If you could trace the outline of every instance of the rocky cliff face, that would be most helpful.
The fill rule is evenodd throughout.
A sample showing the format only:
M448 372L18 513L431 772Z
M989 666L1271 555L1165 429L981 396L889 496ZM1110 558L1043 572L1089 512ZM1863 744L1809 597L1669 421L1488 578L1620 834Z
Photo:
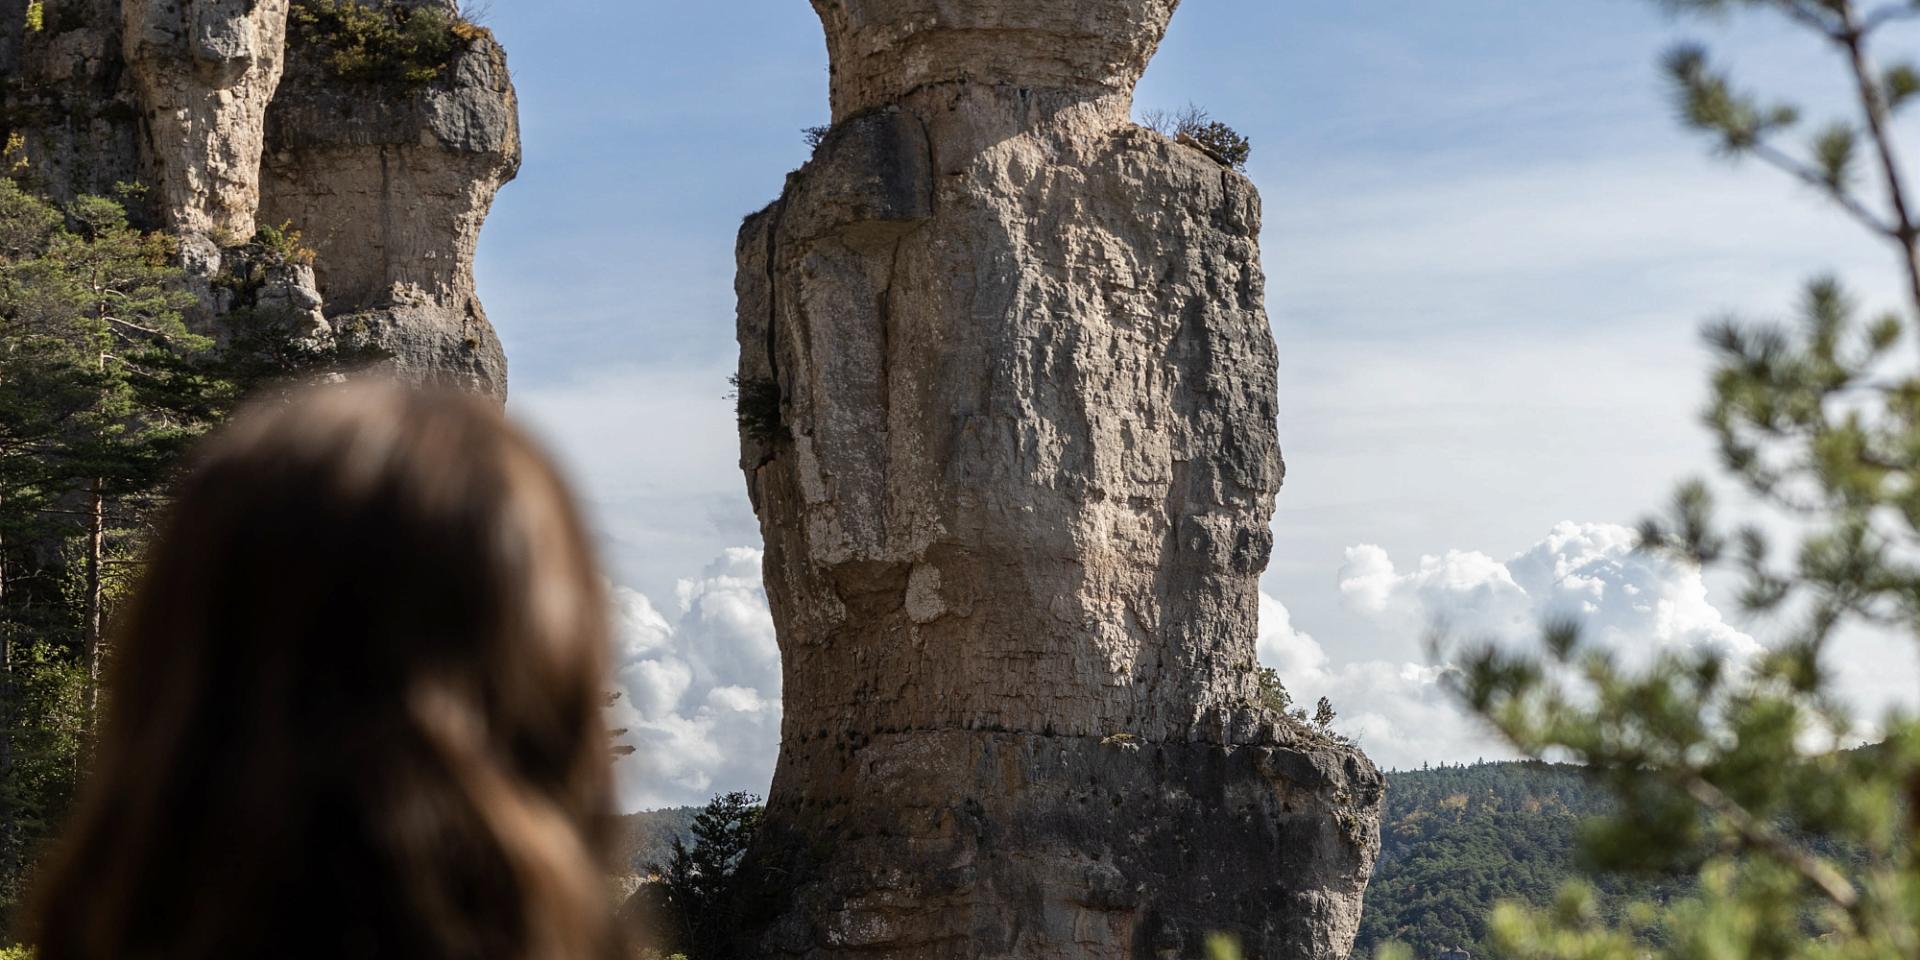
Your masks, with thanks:
M517 174L521 157L517 102L502 49L488 35L476 33L455 52L435 82L406 85L394 97L391 85L342 82L309 45L295 45L275 109L268 116L261 217L268 223L293 222L316 251L318 281L337 323L353 328L394 355L396 367L415 378L446 380L504 395L507 363L476 292L473 265L482 226L497 191ZM450 0L413 0L414 5L452 7Z
M139 101L146 108L147 158L169 227L183 233L251 238L261 197L259 173L266 113L280 83L285 57L288 0L213 3L190 0L125 0L122 11L124 58Z
M200 321L221 332L222 318L241 306L280 305L301 318L296 335L349 338L413 379L458 384L504 397L507 365L474 290L473 255L494 194L516 173L520 157L516 102L502 50L489 33L459 22L449 0L93 0L0 0L0 138L19 136L32 177L55 197L110 192L117 183L143 183L152 221L181 235L182 256L203 299ZM302 13L343 8L431 10L450 33L434 62L411 64L413 76L341 71L327 20ZM231 282L259 265L248 244L258 227L291 226L316 253L313 265L274 262L263 281Z
M1234 935L1252 958L1331 958L1349 950L1377 843L1382 778L1359 751L1314 735L1256 705L1257 582L1272 547L1268 520L1284 471L1275 434L1276 360L1263 303L1257 192L1241 174L1129 122L1132 89L1170 19L1176 0L815 0L833 60L834 128L775 205L747 220L738 242L743 466L767 544L766 577L784 656L785 729L765 832L747 867L764 910L749 929L746 956L1128 958L1200 956L1207 935Z

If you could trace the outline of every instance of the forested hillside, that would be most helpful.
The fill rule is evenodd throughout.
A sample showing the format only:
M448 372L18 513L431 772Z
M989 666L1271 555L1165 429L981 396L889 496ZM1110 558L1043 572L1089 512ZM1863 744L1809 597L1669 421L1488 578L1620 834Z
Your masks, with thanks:
M1577 839L1582 818L1607 812L1611 799L1573 766L1536 763L1481 763L1462 766L1445 766L1390 774L1380 860L1368 891L1356 957L1368 957L1379 944L1396 941L1409 945L1418 959L1429 960L1455 948L1481 957L1487 917L1497 900L1516 899L1544 905L1577 868ZM1631 898L1666 897L1673 891L1657 879L1605 876L1597 884L1613 907Z
M648 874L652 865L667 863L672 853L671 845L674 839L689 840L695 818L701 809L697 807L680 807L632 814L623 817L620 832L625 846L618 864L642 875Z
M1575 766L1504 762L1436 767L1390 774L1381 856L1368 892L1355 958L1368 958L1382 943L1399 942L1411 947L1417 960L1433 960L1453 949L1482 957L1487 918L1498 900L1517 899L1544 905L1577 870L1577 841L1582 819L1607 812L1612 801ZM689 841L691 825L700 808L686 807L633 814L625 819L626 850L622 862L644 876L650 865L667 862L674 837ZM1613 910L1631 899L1670 896L1675 888L1652 878L1603 876L1597 884Z

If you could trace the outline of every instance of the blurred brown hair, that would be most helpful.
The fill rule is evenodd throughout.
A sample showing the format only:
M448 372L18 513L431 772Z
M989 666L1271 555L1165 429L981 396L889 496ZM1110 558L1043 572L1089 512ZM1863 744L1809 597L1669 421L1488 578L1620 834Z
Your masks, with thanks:
M44 960L293 956L571 960L615 955L603 860L612 811L609 743L602 716L609 656L607 603L581 521L560 477L541 452L482 399L381 384L320 388L244 414L206 446L178 495L137 596L119 628L104 731L80 813L44 870L29 924Z

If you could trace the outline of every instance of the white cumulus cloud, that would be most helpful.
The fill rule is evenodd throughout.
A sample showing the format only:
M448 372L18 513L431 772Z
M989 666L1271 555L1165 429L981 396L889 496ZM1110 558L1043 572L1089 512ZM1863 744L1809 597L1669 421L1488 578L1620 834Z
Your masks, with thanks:
M1345 660L1300 626L1281 600L1262 594L1259 659L1277 670L1298 704L1308 707L1327 696L1339 712L1338 728L1356 739L1385 768L1509 756L1487 729L1456 706L1443 684L1446 667L1427 662L1420 645L1435 624L1444 624L1452 637L1534 644L1542 620L1575 615L1586 625L1589 641L1618 650L1631 661L1664 649L1711 647L1741 658L1759 649L1759 643L1724 620L1697 569L1634 551L1634 532L1615 525L1560 523L1536 543L1504 562L1471 550L1424 557L1404 569L1378 546L1349 548L1337 585L1344 605L1370 629L1403 638L1396 655ZM728 548L697 576L680 579L665 610L638 590L616 589L618 699L611 717L635 752L617 766L623 801L630 809L695 804L728 789L766 791L778 753L781 687L779 655L761 576L761 550Z
M676 620L670 621L645 593L616 587L616 685L621 696L611 708L610 722L627 731L620 739L635 750L615 765L623 804L633 810L702 803L718 792L741 789L764 793L772 775L779 740L781 679L774 629L761 580L759 549L737 548L727 550L696 577L680 580L676 590Z
M1436 627L1452 638L1532 644L1544 620L1571 617L1583 624L1588 641L1619 652L1627 662L1642 662L1661 650L1714 648L1739 660L1760 650L1759 642L1729 624L1709 599L1707 583L1696 568L1634 550L1635 532L1613 524L1558 523L1544 539L1504 562L1478 552L1457 550L1423 558L1403 571L1384 550L1367 544L1348 549L1338 586L1347 608L1374 628L1402 636L1409 653ZM1341 715L1336 728L1356 738L1382 766L1406 768L1428 761L1458 761L1509 756L1488 730L1454 703L1441 682L1446 668L1414 657L1334 663L1314 637L1297 627L1281 601L1262 595L1259 652L1262 662L1278 671L1297 702L1311 706L1321 695L1330 698Z
M1572 618L1583 624L1588 638L1636 659L1667 649L1713 649L1737 658L1751 655L1761 649L1754 639L1729 624L1709 599L1707 584L1697 568L1635 549L1636 532L1618 525L1562 522L1539 542L1504 563L1479 552L1454 550L1439 557L1423 556L1414 569L1404 572L1378 547L1363 545L1348 549L1339 588L1350 609L1390 626L1417 632L1439 627L1454 637L1530 641L1545 620Z
M1356 738L1377 764L1389 768L1415 767L1424 761L1506 756L1477 723L1460 712L1441 683L1444 669L1423 663L1379 660L1334 664L1314 637L1292 625L1290 612L1280 601L1262 593L1259 656L1262 663L1277 670L1295 702L1311 711L1319 698L1328 697L1339 713L1335 729Z

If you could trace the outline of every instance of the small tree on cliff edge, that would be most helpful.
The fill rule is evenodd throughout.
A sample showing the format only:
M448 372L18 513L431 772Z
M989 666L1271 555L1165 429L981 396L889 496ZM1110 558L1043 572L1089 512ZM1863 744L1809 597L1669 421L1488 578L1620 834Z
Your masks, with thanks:
M1493 921L1495 951L1520 958L1912 958L1920 955L1920 724L1908 713L1881 718L1874 747L1843 749L1869 736L1838 696L1829 664L1831 639L1845 626L1863 625L1920 639L1920 377L1911 355L1920 327L1920 227L1892 123L1920 90L1920 70L1907 63L1876 65L1869 53L1881 35L1920 11L1905 0L1866 10L1851 0L1668 0L1662 5L1682 12L1748 8L1783 16L1836 54L1846 78L1851 115L1809 134L1797 133L1800 110L1744 92L1697 45L1678 48L1664 62L1683 119L1725 155L1774 165L1826 197L1893 248L1902 294L1897 308L1863 321L1856 301L1835 278L1810 282L1789 327L1717 322L1705 332L1715 358L1708 420L1729 479L1802 530L1796 549L1779 559L1759 527L1722 528L1705 482L1683 485L1667 515L1643 523L1642 548L1731 569L1743 578L1742 606L1786 627L1767 653L1736 664L1715 653L1669 653L1645 667L1630 667L1584 642L1577 620L1548 626L1538 655L1509 654L1489 645L1465 651L1458 689L1464 701L1526 755L1567 755L1584 763L1618 796L1619 814L1589 829L1585 851L1598 867L1697 875L1698 894L1667 905L1632 905L1608 924L1590 886L1572 885L1549 910L1502 905Z
M1225 165L1244 172L1251 155L1251 141L1229 125L1214 118L1207 110L1190 103L1185 109L1173 112L1150 111L1142 115L1141 124L1165 136L1191 143Z

